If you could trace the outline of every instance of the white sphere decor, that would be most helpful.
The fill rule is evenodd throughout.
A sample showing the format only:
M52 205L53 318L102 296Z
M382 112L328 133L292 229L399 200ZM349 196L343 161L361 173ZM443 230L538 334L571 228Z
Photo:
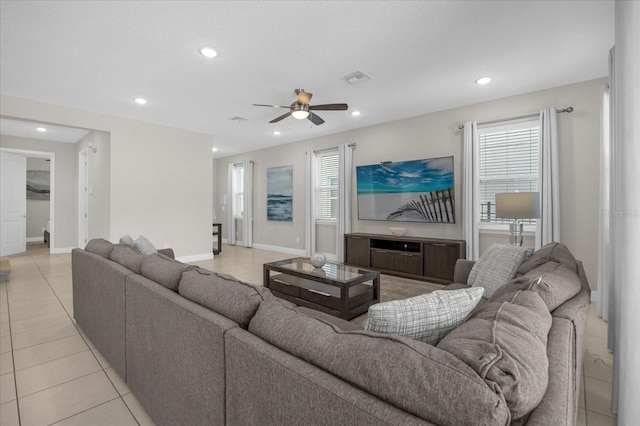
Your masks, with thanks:
M321 253L314 253L310 258L310 263L316 268L321 268L326 262L326 258L325 254Z

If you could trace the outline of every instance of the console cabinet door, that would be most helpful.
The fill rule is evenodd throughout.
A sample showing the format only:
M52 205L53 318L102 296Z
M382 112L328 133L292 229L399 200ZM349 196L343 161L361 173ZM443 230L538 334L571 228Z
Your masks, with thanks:
M358 266L369 267L369 248L370 242L368 237L356 236L352 235L345 236L346 256L345 263Z
M456 244L430 243L424 243L423 247L424 259L424 276L431 278L443 280L449 282L453 281L453 276L455 264L458 258L459 246Z
M385 270L392 271L396 270L395 253L389 250L373 249L371 252L371 267L373 268Z
M422 275L422 259L420 253L395 253L395 269L396 271L414 275Z

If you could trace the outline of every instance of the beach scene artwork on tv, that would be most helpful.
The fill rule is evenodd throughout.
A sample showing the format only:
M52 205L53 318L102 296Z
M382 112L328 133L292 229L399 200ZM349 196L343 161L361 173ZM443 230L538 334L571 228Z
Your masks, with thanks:
M293 221L293 165L287 166L267 168L267 220L278 221Z
M436 158L398 162L385 162L378 164L356 167L357 184L358 216L359 220L380 220L437 223L455 223L454 188L453 157Z

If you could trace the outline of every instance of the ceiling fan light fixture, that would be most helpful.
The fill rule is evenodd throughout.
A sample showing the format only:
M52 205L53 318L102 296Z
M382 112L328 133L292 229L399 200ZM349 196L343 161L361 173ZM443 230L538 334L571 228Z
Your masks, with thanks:
M309 115L309 105L295 104L292 106L292 110L291 115L295 118L300 120L303 119L307 118Z

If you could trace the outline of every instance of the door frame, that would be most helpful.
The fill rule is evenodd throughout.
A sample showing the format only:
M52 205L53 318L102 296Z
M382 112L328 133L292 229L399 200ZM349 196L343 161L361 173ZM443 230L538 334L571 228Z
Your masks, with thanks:
M87 147L78 151L78 232L78 247L85 247L89 237L89 187L89 151ZM86 217L83 217L83 209L85 213ZM83 237L86 237L86 241L82 241ZM85 186L83 189L83 183Z
M49 214L50 230L50 253L54 253L56 236L55 229L55 187L56 189L55 180L55 153L51 152L27 150L8 148L0 148L1 151L32 158L42 158L50 160L50 210Z

